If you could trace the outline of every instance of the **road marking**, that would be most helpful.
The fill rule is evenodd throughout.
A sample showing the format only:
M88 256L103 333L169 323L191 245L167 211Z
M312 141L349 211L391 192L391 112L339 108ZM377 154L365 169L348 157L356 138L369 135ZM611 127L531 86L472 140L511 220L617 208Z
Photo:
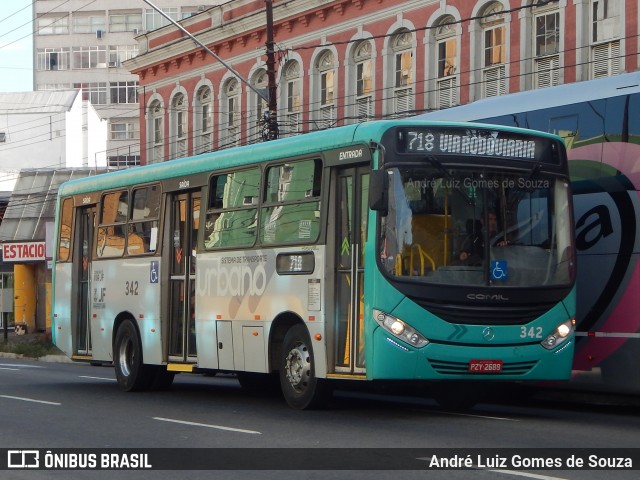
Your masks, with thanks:
M20 371L20 369L16 368L10 368L4 367L0 367L0 370L5 370Z
M520 476L540 480L568 480L561 477L555 477L524 472L515 471L511 470L499 469L480 469L483 470L505 474L509 475Z
M4 398L18 400L39 403L51 405L61 405L61 403L41 400L33 399L22 397L4 395L0 395L1 398Z
M112 378L103 377L87 376L79 376L79 378L90 379L102 380L111 381L116 381L116 379Z
M496 469L479 467L475 465L471 466L477 470L500 473L508 475L518 476L540 480L567 480L566 478L560 477L556 477L531 473L511 470L505 469ZM433 459L433 455L432 457L418 457L417 459L429 462Z
M453 416L457 416L477 418L488 419L492 420L511 421L518 422L521 420L513 418L492 416L475 414L458 412L452 412L440 410L436 410L435 413ZM424 413L424 410L416 409L412 409L410 410L419 413Z
M197 426L210 428L235 432L253 434L261 434L261 432L249 430L235 428L217 425L212 425L208 424L198 423L173 419L158 417L151 417L156 420L175 423L193 426Z
M16 364L0 363L0 366L5 367L11 367L30 368L45 368L41 366L22 364Z
M468 417L495 420L508 421L512 421L516 422L521 421L514 418L502 417L483 415L457 412L449 412L441 411L437 413L447 414L448 415Z

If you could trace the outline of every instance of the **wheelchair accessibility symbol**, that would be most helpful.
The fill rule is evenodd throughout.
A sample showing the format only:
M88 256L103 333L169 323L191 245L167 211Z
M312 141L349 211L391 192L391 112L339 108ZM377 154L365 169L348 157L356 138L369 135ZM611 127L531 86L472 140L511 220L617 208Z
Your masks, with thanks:
M150 283L158 283L159 275L159 262L157 261L151 261L150 264Z
M490 262L491 278L493 280L497 280L504 281L508 280L508 270L507 261L494 260Z

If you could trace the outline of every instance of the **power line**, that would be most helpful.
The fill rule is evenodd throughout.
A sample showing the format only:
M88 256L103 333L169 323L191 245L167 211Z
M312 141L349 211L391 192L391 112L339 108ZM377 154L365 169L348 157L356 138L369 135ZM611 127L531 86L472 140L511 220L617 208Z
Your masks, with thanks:
M299 113L302 115L306 113L310 118L312 113L316 113L319 111L310 107L318 104L318 102L311 102L308 109ZM310 126L317 120L311 119L310 120L287 126ZM385 93L382 98L376 98L374 102L382 102L394 97L392 95L388 95ZM413 82L414 86L431 81L436 79L438 77L431 77L417 82ZM388 92L393 93L393 86L380 88L374 92ZM480 84L483 82L481 81L470 83L468 83L457 88L467 87ZM334 124L347 119L351 118L347 116L343 116L341 117L336 117ZM421 90L418 94L426 94L431 93L435 90ZM529 75L529 72L519 73L518 76ZM474 70L469 70L461 73L467 73L480 70L476 69ZM511 74L509 77L505 77L505 81L515 76ZM412 112L422 112L422 109L416 109ZM344 104L343 107L353 106L353 104ZM172 111L171 108L165 108L165 111ZM527 59L518 59L518 62L520 62ZM186 110L189 112L194 113L194 110ZM588 46L578 47L581 48L588 48ZM529 5L528 7L540 5ZM345 94L344 98L350 96ZM249 129L249 131L253 131L255 129ZM219 113L221 112L214 111L214 113ZM568 64L563 67L567 68ZM525 7L517 7L520 9ZM410 112L402 112L405 113L412 113ZM550 2L545 2L546 4Z
M0 46L0 50L11 45L16 43L35 34L50 25L47 25L33 30L33 31L11 42L4 45ZM57 6L33 19L34 24L36 20L58 8L66 3L71 0L65 0L63 3ZM51 24L51 25L60 21L63 19L67 18L71 15L71 11L65 15L63 15L55 19ZM30 21L0 36L0 38L5 35L14 31L26 25L32 24L32 22ZM91 0L90 2L80 7L77 11L79 11L92 4L98 0Z
M0 23L1 23L16 15L24 10L33 6L34 2L33 0L31 3L26 6L7 16L1 19L0 18ZM0 36L1 38L1 34Z
M530 4L524 5L504 10L469 17L458 20L449 21L427 26L414 28L415 29L401 28L402 32L414 33L422 31L432 30L446 26L451 26L464 23L493 17L497 15L502 15L511 14L523 10L538 8L552 3L556 3L560 0L535 0ZM288 48L285 50L292 51L305 50L321 48L329 46L346 45L360 42L362 39L350 40L333 42L329 42L321 44ZM372 35L367 39L378 39L391 37L398 34L398 30L391 33Z

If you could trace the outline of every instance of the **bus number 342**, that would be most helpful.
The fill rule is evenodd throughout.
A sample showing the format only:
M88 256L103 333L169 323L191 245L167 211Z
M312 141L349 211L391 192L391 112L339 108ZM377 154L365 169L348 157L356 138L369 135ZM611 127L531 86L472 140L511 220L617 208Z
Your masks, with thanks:
M138 281L128 281L126 282L125 291L125 295L138 295Z
M525 326L521 326L520 338L538 338L536 339L542 338L542 327L532 327L528 328Z

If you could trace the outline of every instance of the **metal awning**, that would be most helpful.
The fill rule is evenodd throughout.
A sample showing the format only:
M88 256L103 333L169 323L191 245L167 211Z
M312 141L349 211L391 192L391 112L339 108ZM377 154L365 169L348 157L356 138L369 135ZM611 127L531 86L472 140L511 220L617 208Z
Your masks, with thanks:
M0 242L44 241L46 237L46 223L54 221L58 188L64 182L71 179L90 176L106 171L86 168L71 168L67 169L27 169L21 170L8 204L0 228Z

